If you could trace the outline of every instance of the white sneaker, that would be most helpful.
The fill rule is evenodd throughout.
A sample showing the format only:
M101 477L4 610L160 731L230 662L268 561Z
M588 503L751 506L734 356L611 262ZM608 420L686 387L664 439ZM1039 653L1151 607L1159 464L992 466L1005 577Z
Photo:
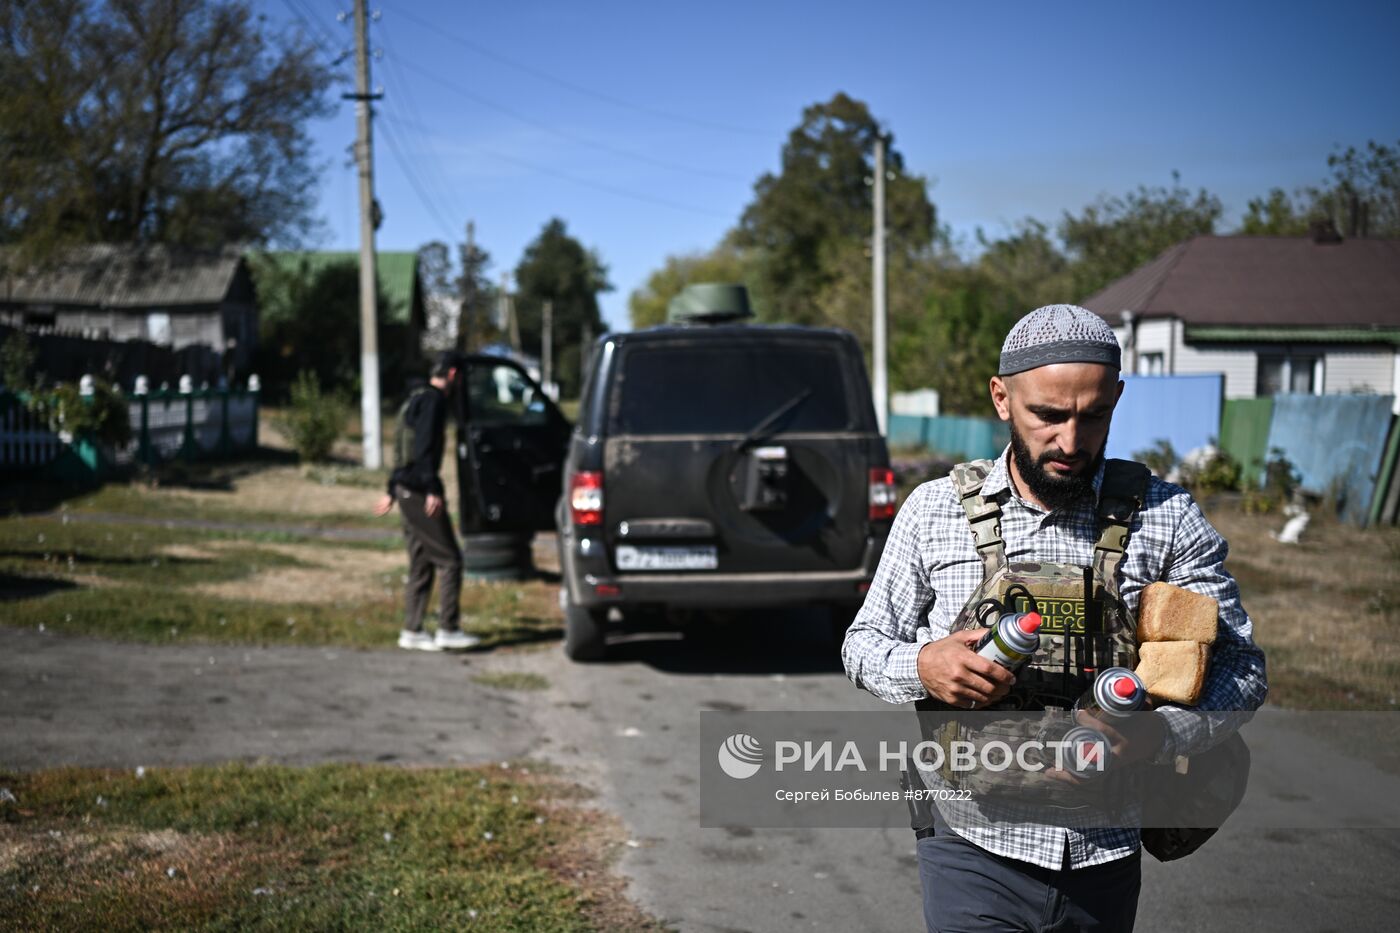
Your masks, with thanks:
M434 645L438 650L447 649L466 649L474 647L480 643L481 639L477 636L466 633L459 630L444 630L440 628L435 632Z
M398 640L398 647L403 649L429 651L442 651L441 645L437 644L432 636L425 632L414 632L407 630L401 630Z

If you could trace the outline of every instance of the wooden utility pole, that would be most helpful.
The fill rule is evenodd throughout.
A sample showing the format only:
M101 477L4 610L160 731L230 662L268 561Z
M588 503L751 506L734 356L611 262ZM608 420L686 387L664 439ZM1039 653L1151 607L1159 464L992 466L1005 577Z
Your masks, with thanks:
M872 325L872 373L874 402L879 432L887 436L888 408L887 347L885 219L885 138L878 134L875 144L875 168L873 182L874 215L873 220L872 259L873 318Z
M363 460L367 469L379 469L382 464L379 361L377 341L375 254L374 240L378 210L374 199L370 102L379 96L370 93L366 0L355 0L354 17L356 40L356 93L346 96L356 101L357 137L356 151L359 173L360 225L360 304Z
M509 273L502 273L502 299L505 303L509 339L512 349L517 355L521 353L521 342L514 298L509 291Z
M593 338L591 323L585 320L582 326L580 349L580 364L579 368L580 378L580 392L582 392L582 386L589 378L591 366L591 353Z
M552 379L553 366L552 362L553 352L552 325L553 305L552 300L545 299L543 303L542 312L541 381L547 392Z
M458 325L458 349L463 352L472 352L475 338L476 282L473 263L475 251L474 222L469 220L466 225L466 237L464 251L462 258L462 294Z

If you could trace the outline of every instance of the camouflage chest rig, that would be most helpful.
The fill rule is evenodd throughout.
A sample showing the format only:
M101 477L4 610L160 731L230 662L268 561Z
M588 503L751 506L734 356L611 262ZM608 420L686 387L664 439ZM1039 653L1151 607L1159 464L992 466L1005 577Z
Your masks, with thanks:
M985 575L951 625L952 632L994 625L1003 611L1038 611L1042 617L1040 649L1019 670L1009 694L987 709L1013 711L1068 710L1091 684L1097 671L1113 666L1136 668L1138 659L1136 623L1120 595L1118 576L1135 517L1143 505L1151 475L1147 467L1134 461L1107 459L1096 510L1099 528L1090 566L1037 561L1009 561L1001 533L1001 507L995 499L982 497L981 490L996 461L978 460L956 465L952 472L954 488L967 517ZM1004 729L979 709L973 728L940 716L922 717L939 725L924 728L925 736L945 746L956 738L975 742L1032 738L1030 720L1023 716ZM946 713L954 708L932 697L915 702L920 713ZM943 777L956 786L965 782L946 770ZM1018 783L1009 774L1006 783Z
M1145 496L1151 473L1142 464L1121 460L1107 460L1097 506L1099 532L1090 566L1031 561L1008 561L1001 533L1001 507L979 493L995 461L979 460L954 466L953 483L970 525L978 555L983 563L985 577L951 625L952 632L994 624L1001 611L1038 611L1042 617L1040 650L1021 668L1011 692L995 708L1026 710L1069 707L1087 688L1097 670L1112 666L1137 667L1136 624L1120 596L1117 572L1127 548L1132 524Z

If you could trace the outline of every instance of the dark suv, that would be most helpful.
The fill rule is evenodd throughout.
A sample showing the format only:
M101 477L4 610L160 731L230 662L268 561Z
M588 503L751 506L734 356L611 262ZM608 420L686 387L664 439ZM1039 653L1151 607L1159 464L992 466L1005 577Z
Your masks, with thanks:
M564 466L564 494L556 514L566 620L566 653L576 661L602 658L610 610L784 607L817 603L831 607L836 621L848 620L860 605L879 559L894 511L895 491L886 445L877 428L861 347L845 330L736 324L717 313L707 321L606 336L597 346Z

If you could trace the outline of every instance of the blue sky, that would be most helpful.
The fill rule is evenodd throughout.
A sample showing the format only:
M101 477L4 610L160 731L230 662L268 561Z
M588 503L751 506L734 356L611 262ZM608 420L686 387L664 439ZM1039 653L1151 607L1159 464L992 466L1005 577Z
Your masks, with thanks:
M523 0L509 4L383 0L371 32L373 83L385 91L376 122L376 188L386 216L377 238L380 249L414 249L433 238L459 242L469 217L499 274L514 267L524 247L554 215L607 263L615 290L601 297L607 321L625 327L627 296L670 254L708 249L738 219L760 174L777 169L781 146L805 107L842 91L865 101L891 131L910 171L927 176L941 220L968 239L979 225L995 236L1027 214L1052 222L1103 194L1168 183L1174 169L1189 188L1206 187L1225 201L1227 230L1254 195L1322 180L1333 145L1400 140L1400 3L1038 3L896 2L873 6L822 2L570 3ZM352 104L312 128L321 163L322 247L352 249L358 246L357 189L346 148L355 136ZM261 0L270 19L348 50L354 36L335 16L350 0Z

